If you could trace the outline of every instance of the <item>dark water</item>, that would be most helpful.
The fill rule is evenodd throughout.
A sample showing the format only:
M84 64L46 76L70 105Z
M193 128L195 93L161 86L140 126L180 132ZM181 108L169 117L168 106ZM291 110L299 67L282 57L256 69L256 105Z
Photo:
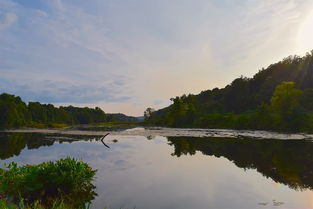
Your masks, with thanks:
M99 169L94 183L97 187L96 191L98 195L92 204L92 208L102 208L106 207L111 209L128 208L155 209L159 208L184 209L216 209L223 208L227 209L278 208L292 208L296 209L313 208L313 145L312 141L296 140L267 140L219 138L197 138L163 137L147 138L140 136L107 136L104 141L110 148L89 136L72 136L79 141L65 143L66 138L58 136L48 136L40 134L0 133L0 163L15 161L22 164L34 164L46 161L55 160L69 156L82 159L90 164L95 169ZM55 137L60 141L50 141ZM119 141L114 143L114 138Z

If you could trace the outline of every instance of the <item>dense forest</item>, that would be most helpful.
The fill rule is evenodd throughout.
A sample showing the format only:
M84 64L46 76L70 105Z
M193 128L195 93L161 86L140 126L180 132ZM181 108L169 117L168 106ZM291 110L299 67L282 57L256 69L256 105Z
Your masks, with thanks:
M23 102L21 98L17 96L4 93L0 95L0 128L2 129L17 128L22 126L39 127L61 127L66 125L83 124L99 123L108 122L128 122L128 120L132 120L132 122L136 122L133 117L123 115L123 117L118 117L113 114L109 114L107 118L105 112L98 107L92 108L85 107L83 108L70 106L64 107L56 107L51 104L42 104L38 102L30 102L27 104Z
M173 104L166 108L155 111L149 107L145 112L145 124L175 127L192 127L215 128L250 129L286 131L313 131L313 50L311 53L307 53L304 57L290 56L275 64L270 65L268 68L261 70L251 78L242 77L235 79L232 83L221 89L217 88L210 90L203 91L197 95L185 95L171 99Z

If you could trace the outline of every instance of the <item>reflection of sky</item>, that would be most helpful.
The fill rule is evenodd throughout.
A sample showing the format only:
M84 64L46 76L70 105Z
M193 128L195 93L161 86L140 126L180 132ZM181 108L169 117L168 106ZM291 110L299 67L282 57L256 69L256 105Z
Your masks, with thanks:
M98 170L95 182L99 196L94 200L93 208L102 208L106 206L112 208L145 208L200 209L210 208L215 209L223 208L228 209L238 208L242 209L263 208L278 208L272 205L273 199L286 203L281 208L310 208L312 192L306 191L302 192L293 190L284 185L278 184L269 179L265 178L255 170L244 170L237 167L231 162L223 157L219 158L203 155L198 152L194 156L184 155L179 158L171 155L174 148L168 145L165 137L157 137L152 140L148 140L144 137L128 136L107 136L104 141L112 148L107 148L100 142L79 142L56 144L32 150L23 150L20 155L1 162L15 161L25 164L39 163L43 161L54 160L68 156L79 158L89 163L93 168ZM259 206L259 202L268 202L268 206ZM117 139L118 143L113 143L112 139Z

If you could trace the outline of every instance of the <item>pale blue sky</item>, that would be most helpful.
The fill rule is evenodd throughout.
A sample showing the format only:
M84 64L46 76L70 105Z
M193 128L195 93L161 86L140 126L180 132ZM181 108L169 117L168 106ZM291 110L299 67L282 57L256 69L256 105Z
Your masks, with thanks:
M0 91L18 95L27 101L37 101L59 105L99 106L107 112L121 112L132 115L141 115L146 107L160 108L170 104L169 99L177 95L193 93L216 87L222 87L241 75L252 76L260 69L289 55L296 54L302 55L313 48L313 1L307 0L160 0L0 0Z

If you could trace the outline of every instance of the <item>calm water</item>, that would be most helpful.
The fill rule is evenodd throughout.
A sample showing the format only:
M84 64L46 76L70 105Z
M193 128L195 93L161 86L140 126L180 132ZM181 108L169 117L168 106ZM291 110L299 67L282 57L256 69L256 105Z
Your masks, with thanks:
M313 208L313 142L301 140L267 140L245 139L215 138L150 137L136 136L109 136L105 138L105 142L110 148L89 136L72 136L80 141L71 142L53 141L46 140L56 137L39 134L0 133L0 163L15 161L22 164L36 164L44 161L55 160L69 156L82 159L98 170L95 181L97 196L92 204L92 208L102 208L107 207L113 209L124 208L155 209L159 208L184 209L216 209L223 208L227 209L280 208L292 208L296 209ZM119 141L114 143L114 138ZM63 138L59 136L59 141Z

